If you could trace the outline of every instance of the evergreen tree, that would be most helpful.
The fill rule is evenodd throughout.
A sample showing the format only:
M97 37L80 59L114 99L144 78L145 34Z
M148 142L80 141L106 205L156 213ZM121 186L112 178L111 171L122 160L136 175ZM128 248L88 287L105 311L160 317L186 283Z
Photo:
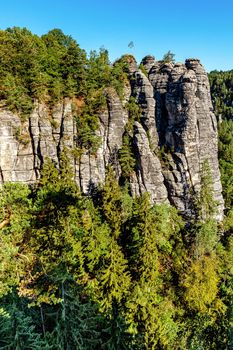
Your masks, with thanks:
M29 229L31 220L31 210L32 204L29 198L30 190L27 185L19 184L14 184L6 183L0 190L0 201L1 207L0 211L1 219L0 262L0 296L4 295L11 291L12 287L16 286L19 282L33 259L31 252L29 250L23 251L24 234Z
M119 238L121 230L121 226L125 217L125 213L123 211L123 194L115 178L112 168L109 168L107 173L106 180L102 193L102 204L101 209L105 219L109 228L108 232L109 238L108 250L107 250L103 261L103 265L100 269L97 275L98 279L99 296L102 308L105 310L112 309L113 305L118 305L120 308L123 298L127 295L130 284L130 276L127 270L127 261L121 248Z
M178 332L178 326L175 321L176 310L175 306L169 296L170 292L166 288L163 279L163 268L168 273L165 266L163 266L164 262L161 258L161 251L167 252L169 258L173 246L169 246L169 240L173 235L175 237L182 225L175 213L169 212L169 208L165 207L161 210L151 206L148 196L144 196L136 205L135 216L134 220L136 221L132 230L133 235L132 250L134 258L133 272L134 276L133 290L129 297L126 305L128 309L126 313L130 332L134 333L143 332L145 349L156 349L160 346L166 348L172 349Z
M23 312L20 311L12 304L9 312L5 311L4 309L0 309L0 349L13 350L44 350L47 348L40 334L35 331L35 327L31 318L26 316Z
M52 331L46 333L46 338L49 345L49 349L56 350L62 350L67 349L74 350L78 349L83 350L99 349L101 346L101 327L104 321L104 317L100 314L98 312L97 306L92 302L87 299L85 293L81 288L76 286L72 281L63 282L61 292L62 300L55 313L55 317L52 318L52 323L54 323L54 327ZM47 315L47 323L51 316Z
M166 63L170 63L170 62L174 63L175 61L174 56L175 58L175 54L173 53L169 50L167 53L165 53L162 59L162 62Z
M193 237L193 241L188 257L186 270L182 279L181 284L184 289L183 299L190 314L186 316L186 325L184 335L186 342L185 348L200 349L214 349L214 342L206 337L207 331L211 329L214 334L218 328L216 320L218 317L225 318L226 307L222 299L219 294L220 276L221 267L220 269L221 260L218 250L223 248L220 242L217 223L215 218L216 212L216 202L213 196L213 184L209 166L207 161L204 161L202 169L201 188L198 200L197 213L198 218L190 229Z

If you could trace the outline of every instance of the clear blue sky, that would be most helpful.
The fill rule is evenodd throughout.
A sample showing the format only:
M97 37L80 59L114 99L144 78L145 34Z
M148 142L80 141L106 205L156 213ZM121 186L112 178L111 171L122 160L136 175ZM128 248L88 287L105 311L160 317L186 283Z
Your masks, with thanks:
M233 0L194 0L110 0L106 1L94 0L0 0L0 29L15 26L26 27L34 33L40 35L54 28L59 28L76 39L80 46L88 52L92 49L98 49L102 46L109 50L110 57L112 61L125 53L131 52L139 62L146 54L153 54L156 58L161 59L164 53L170 50L176 54L176 61L183 61L189 57L196 57L200 59L208 71L215 69L221 70L233 69ZM128 45L131 40L134 44L134 48L130 49Z

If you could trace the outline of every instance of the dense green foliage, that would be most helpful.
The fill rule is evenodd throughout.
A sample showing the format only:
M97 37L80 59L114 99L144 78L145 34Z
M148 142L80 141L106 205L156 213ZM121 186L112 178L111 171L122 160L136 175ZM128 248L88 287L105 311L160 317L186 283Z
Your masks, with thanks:
M0 44L1 76L0 80L1 90L1 98L5 99L10 108L19 112L24 115L30 112L33 107L33 102L34 98L48 102L57 100L62 96L69 96L83 92L83 83L86 73L84 67L86 60L86 56L84 51L80 49L76 42L70 37L64 35L60 30L55 29L40 38L30 32L26 29L14 28L4 31L0 31Z
M221 175L221 179L223 187L223 192L226 210L226 216L224 222L225 236L231 237L227 239L228 248L232 245L233 221L233 70L224 72L222 71L214 71L209 74L211 92L214 108L218 119L219 141L219 160ZM227 300L229 307L228 313L230 344L230 350L233 346L233 281L232 276L227 282L222 285L221 289L224 300ZM230 258L230 261L226 262L226 266L222 266L223 275L228 267L232 272L233 264L232 265L233 257L233 253Z
M212 214L214 202L207 200L205 196L211 194L211 181L208 176L208 167L203 167L203 188L199 208L201 221L193 223L189 228L185 228L181 218L173 207L167 205L151 206L148 195L132 199L125 188L121 188L116 181L112 168L108 168L105 183L93 200L81 195L71 175L64 156L59 172L49 159L45 164L38 188L32 189L25 185L5 184L1 190L1 220L8 220L1 230L0 279L1 308L0 313L0 349L170 349L230 349L232 313L232 265L233 241L227 238L221 243L217 226Z
M217 115L225 119L229 119L233 117L233 70L231 71L225 71L227 72L219 71L213 71L209 73L209 77L211 89L211 93L215 111Z
M223 192L225 200L225 204L228 211L233 207L233 71L222 72L214 71L209 74L212 98L215 111L219 121L218 125L219 129L219 158L220 162L221 178L223 186Z
M224 223L219 226L214 218L216 204L213 199L212 181L207 161L203 164L200 196L196 201L196 220L185 224L174 207L166 204L152 206L148 194L132 199L127 188L127 181L135 166L132 139L133 123L140 118L141 111L133 97L125 107L129 114L119 159L122 168L123 186L119 186L112 168L106 168L106 183L96 190L92 198L82 195L73 179L65 152L61 157L59 171L49 158L44 164L40 181L36 187L13 183L5 183L0 190L0 349L17 350L217 350L233 349L233 268L232 264L233 248L232 232L233 228L233 173L232 166L233 128L228 100L231 93L226 82L226 92L217 93L223 88L215 71L211 77L212 89L216 110L225 119L220 125L220 161L224 192L228 214ZM15 28L0 32L0 100L19 113L25 119L32 109L35 98L52 106L55 102L66 97L73 99L73 112L77 120L79 145L74 152L78 158L83 151L95 153L99 140L95 132L98 128L98 113L106 104L108 95L116 92L123 98L123 88L127 78L127 56L110 65L107 50L93 51L88 57L73 39L56 29L41 37L31 34L27 29ZM172 62L174 55L169 51L163 60Z

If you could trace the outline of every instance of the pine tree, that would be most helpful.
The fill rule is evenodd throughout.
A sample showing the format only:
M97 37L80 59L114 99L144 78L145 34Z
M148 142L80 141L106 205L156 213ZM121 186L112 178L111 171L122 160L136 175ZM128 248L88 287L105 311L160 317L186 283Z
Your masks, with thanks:
M133 289L126 303L127 310L126 315L129 326L129 331L136 335L139 331L144 335L145 349L156 349L160 346L167 348L172 349L178 332L178 326L175 321L176 309L171 299L171 295L163 280L163 269L165 269L164 275L169 272L163 264L166 260L161 259L161 251L168 253L167 259L171 259L172 244L169 248L169 241L174 233L174 239L182 225L180 220L166 207L163 209L152 207L148 196L145 196L138 201L135 207L134 218L134 225L132 229L133 238L132 247L133 258L131 263L132 265L134 261L133 272L134 279L133 284Z
M20 281L20 277L24 275L28 265L33 258L29 250L25 249L23 253L22 245L24 240L25 234L30 227L32 214L31 212L32 206L32 202L29 198L31 191L27 185L6 183L0 190L0 203L1 207L0 211L1 219L1 227L0 254L0 296L7 294L13 287L18 285Z
M122 176L127 179L128 179L134 170L135 166L135 159L132 150L132 142L129 136L127 135L126 134L123 138L123 143L122 147L119 151L119 160L121 167L122 172Z
M28 267L28 270L20 284L20 291L21 295L32 297L35 302L55 302L59 300L57 296L58 289L57 279L62 273L66 277L68 271L74 274L78 279L83 273L83 258L81 238L85 230L83 223L83 212L85 209L85 205L72 178L72 174L69 169L65 167L65 159L61 158L61 170L58 170L53 163L49 160L45 163L40 183L34 199L33 214L30 230L27 234L27 240L32 256L35 257L32 265Z
M217 317L225 318L226 307L219 293L221 262L219 253L223 248L219 241L220 237L218 233L218 226L215 218L216 212L216 202L214 198L213 183L209 165L207 161L204 161L202 169L201 184L201 188L198 200L197 213L198 218L190 229L192 236L192 242L186 262L187 266L181 281L181 285L183 289L183 300L186 304L186 308L190 314L186 316L186 325L189 330L185 329L185 333L187 337L187 348L213 349L206 336L208 329L217 329L217 322L215 323Z
M81 288L77 286L71 280L71 283L67 281L62 284L61 294L62 300L55 313L56 314L54 328L52 331L46 333L46 337L50 350L62 350L67 349L74 350L78 349L83 350L96 350L101 347L101 329L100 325L102 325L104 318L98 311L97 306L86 298L87 297L85 293ZM52 321L54 324L54 316Z
M0 309L0 349L13 350L46 350L46 345L39 334L35 330L35 326L34 326L31 318L27 316L21 311L19 311L16 307L12 305L10 311L5 311L4 309Z
M216 213L217 205L217 204L214 198L214 194L213 181L211 171L209 164L207 160L205 160L202 165L201 174L201 187L198 201L198 205L199 215L201 220L207 220L213 218Z
M196 257L200 257L206 254L210 254L214 249L219 239L218 235L218 231L217 222L215 217L217 210L217 204L214 198L214 194L213 183L212 177L208 161L205 161L202 166L201 179L201 187L199 195L197 201L197 219L193 226L194 243L193 246L193 253Z

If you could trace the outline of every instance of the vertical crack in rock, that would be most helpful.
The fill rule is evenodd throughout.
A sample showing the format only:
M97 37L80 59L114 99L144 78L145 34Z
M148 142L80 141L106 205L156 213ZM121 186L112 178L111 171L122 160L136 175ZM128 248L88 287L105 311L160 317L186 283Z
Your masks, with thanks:
M135 182L131 181L131 185L132 193L136 195L136 194L145 192L149 193L153 202L160 203L167 201L167 191L164 182L161 165L159 160L157 156L151 151L148 138L145 131L140 123L135 122L134 129L134 141L136 149L137 156L136 171L138 182L138 187Z
M37 155L35 142L33 133L32 128L33 128L32 124L32 120L30 116L29 121L29 133L31 141L32 150L33 160L33 167L35 174L36 179L39 179L40 176L38 166L36 159Z
M2 169L0 166L0 179L2 185L4 182L4 178Z
M63 100L63 103L61 105L61 110L60 112L61 116L59 130L59 136L57 145L56 149L57 147L57 157L59 160L62 150L62 141L64 137L64 119L65 103Z

